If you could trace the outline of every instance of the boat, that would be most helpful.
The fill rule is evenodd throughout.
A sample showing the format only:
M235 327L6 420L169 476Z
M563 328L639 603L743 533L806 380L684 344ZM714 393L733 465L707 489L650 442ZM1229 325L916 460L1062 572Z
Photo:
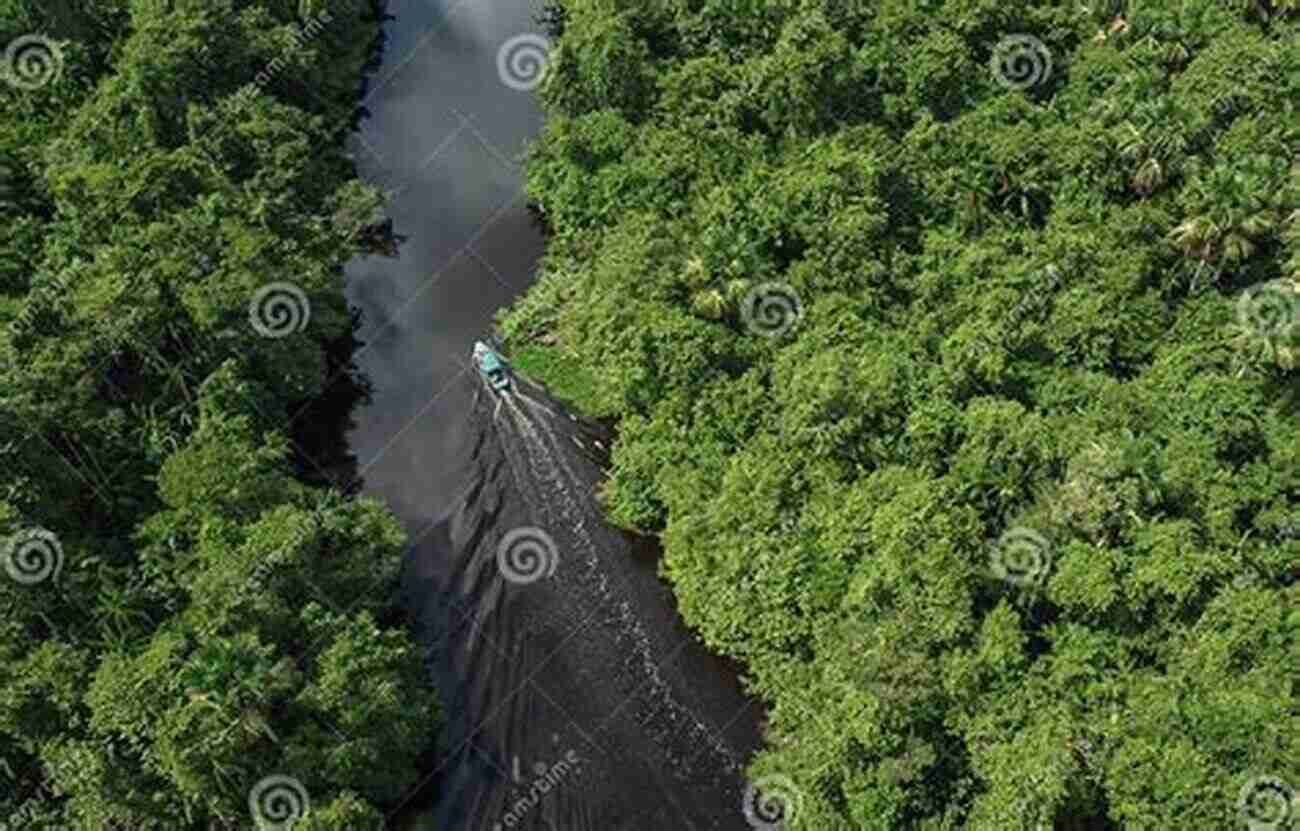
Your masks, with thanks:
M475 365L487 383L494 389L498 391L507 390L510 386L510 379L508 369L508 364L502 356L482 341L476 341L473 348L472 358Z

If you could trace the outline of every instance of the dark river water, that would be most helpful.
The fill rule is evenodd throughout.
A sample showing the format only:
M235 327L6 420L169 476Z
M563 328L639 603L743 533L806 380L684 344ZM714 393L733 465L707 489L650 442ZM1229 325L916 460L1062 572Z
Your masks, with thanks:
M370 494L386 500L415 534L446 511L459 473L448 463L467 443L465 415L473 386L464 382L471 344L489 328L494 313L527 287L544 244L526 209L519 156L527 141L539 131L542 117L532 94L506 86L497 78L497 47L518 34L539 31L527 3L391 0L383 66L372 76L365 105L372 115L362 125L354 150L361 176L392 194L388 212L396 232L407 236L399 258L366 257L347 267L349 300L364 313L358 364L375 387L371 406L359 412L350 442Z
M398 515L412 537L403 581L407 604L416 618L449 719L427 788L400 814L407 823L418 802L424 827L473 831L493 829L772 829L746 819L743 767L758 744L759 705L743 696L734 667L708 654L677 617L671 593L658 578L655 547L604 524L593 500L604 460L602 429L570 416L539 387L521 379L505 397L486 389L468 363L471 345L490 331L494 314L530 284L544 242L526 207L519 154L542 127L533 74L545 53L537 7L526 2L392 1L383 64L370 80L365 105L370 114L355 140L355 156L362 176L388 192L394 231L406 238L396 258L363 257L347 267L349 299L363 313L357 364L373 385L372 401L357 412L349 441L368 495L383 499ZM522 533L543 570L521 577L503 554Z

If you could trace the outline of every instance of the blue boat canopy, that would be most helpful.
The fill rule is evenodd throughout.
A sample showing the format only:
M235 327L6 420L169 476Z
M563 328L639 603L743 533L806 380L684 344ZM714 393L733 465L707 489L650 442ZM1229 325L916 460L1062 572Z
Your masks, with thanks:
M504 359L493 349L481 341L477 341L474 346L472 355L474 362L480 373L494 389L500 390L508 389L510 382L507 371L508 365Z

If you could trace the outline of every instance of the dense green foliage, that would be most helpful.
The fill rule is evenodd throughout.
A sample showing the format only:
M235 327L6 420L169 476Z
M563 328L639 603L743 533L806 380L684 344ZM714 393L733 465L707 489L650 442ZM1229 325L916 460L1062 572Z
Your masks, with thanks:
M4 547L10 575L0 574L0 820L15 828L156 829L252 828L249 796L260 781L275 774L300 780L312 810L295 828L375 829L418 780L416 761L436 729L438 710L414 646L392 607L404 533L385 507L325 486L337 462L312 422L329 415L313 403L335 394L328 380L345 373L353 323L343 298L341 264L359 252L379 195L358 181L342 147L379 20L368 0L206 0L0 0L0 46L35 32L53 39L58 70L31 87L0 81L0 164L6 177L0 236L0 539L41 543L54 573L12 579L15 547ZM285 337L263 337L249 321L250 297L274 280L292 282L311 303L306 327Z
M620 425L606 503L618 522L663 535L666 571L687 619L710 645L747 663L749 684L771 705L768 741L751 774L789 778L791 829L1096 827L1208 829L1247 827L1236 813L1240 791L1261 775L1300 787L1300 586L1300 19L1294 2L1044 3L1021 0L561 0L548 16L558 37L542 90L549 120L530 161L529 186L553 233L540 282L502 321L506 337L546 374L580 360L591 382L578 403ZM802 307L789 330L768 338L745 326L745 298L769 280L789 285ZM993 59L999 41L1019 33L1038 38L1052 61L1034 84L1008 84Z

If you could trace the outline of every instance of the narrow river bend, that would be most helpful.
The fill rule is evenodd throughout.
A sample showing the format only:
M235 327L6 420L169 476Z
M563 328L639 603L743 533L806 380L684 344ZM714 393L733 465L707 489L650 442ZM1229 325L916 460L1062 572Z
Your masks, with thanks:
M399 258L361 258L347 267L349 299L363 314L357 363L373 384L373 402L359 411L349 440L368 494L387 501L412 535L403 584L432 656L430 665L450 714L436 776L439 797L431 828L476 831L501 828L627 831L662 829L745 829L743 767L758 743L759 706L742 695L733 669L705 652L677 618L671 592L657 579L653 548L604 524L593 500L602 465L599 428L570 416L540 388L524 380L505 398L485 389L467 361L471 344L489 332L493 315L529 284L544 243L525 206L519 153L541 127L541 114L529 88L540 35L539 8L518 0L489 4L449 0L395 0L390 5L383 65L369 81L366 119L353 147L362 176L388 192L394 231L406 237ZM542 529L554 545L545 577L527 582L505 579L498 555L503 540L518 529ZM523 52L501 53L508 42Z

